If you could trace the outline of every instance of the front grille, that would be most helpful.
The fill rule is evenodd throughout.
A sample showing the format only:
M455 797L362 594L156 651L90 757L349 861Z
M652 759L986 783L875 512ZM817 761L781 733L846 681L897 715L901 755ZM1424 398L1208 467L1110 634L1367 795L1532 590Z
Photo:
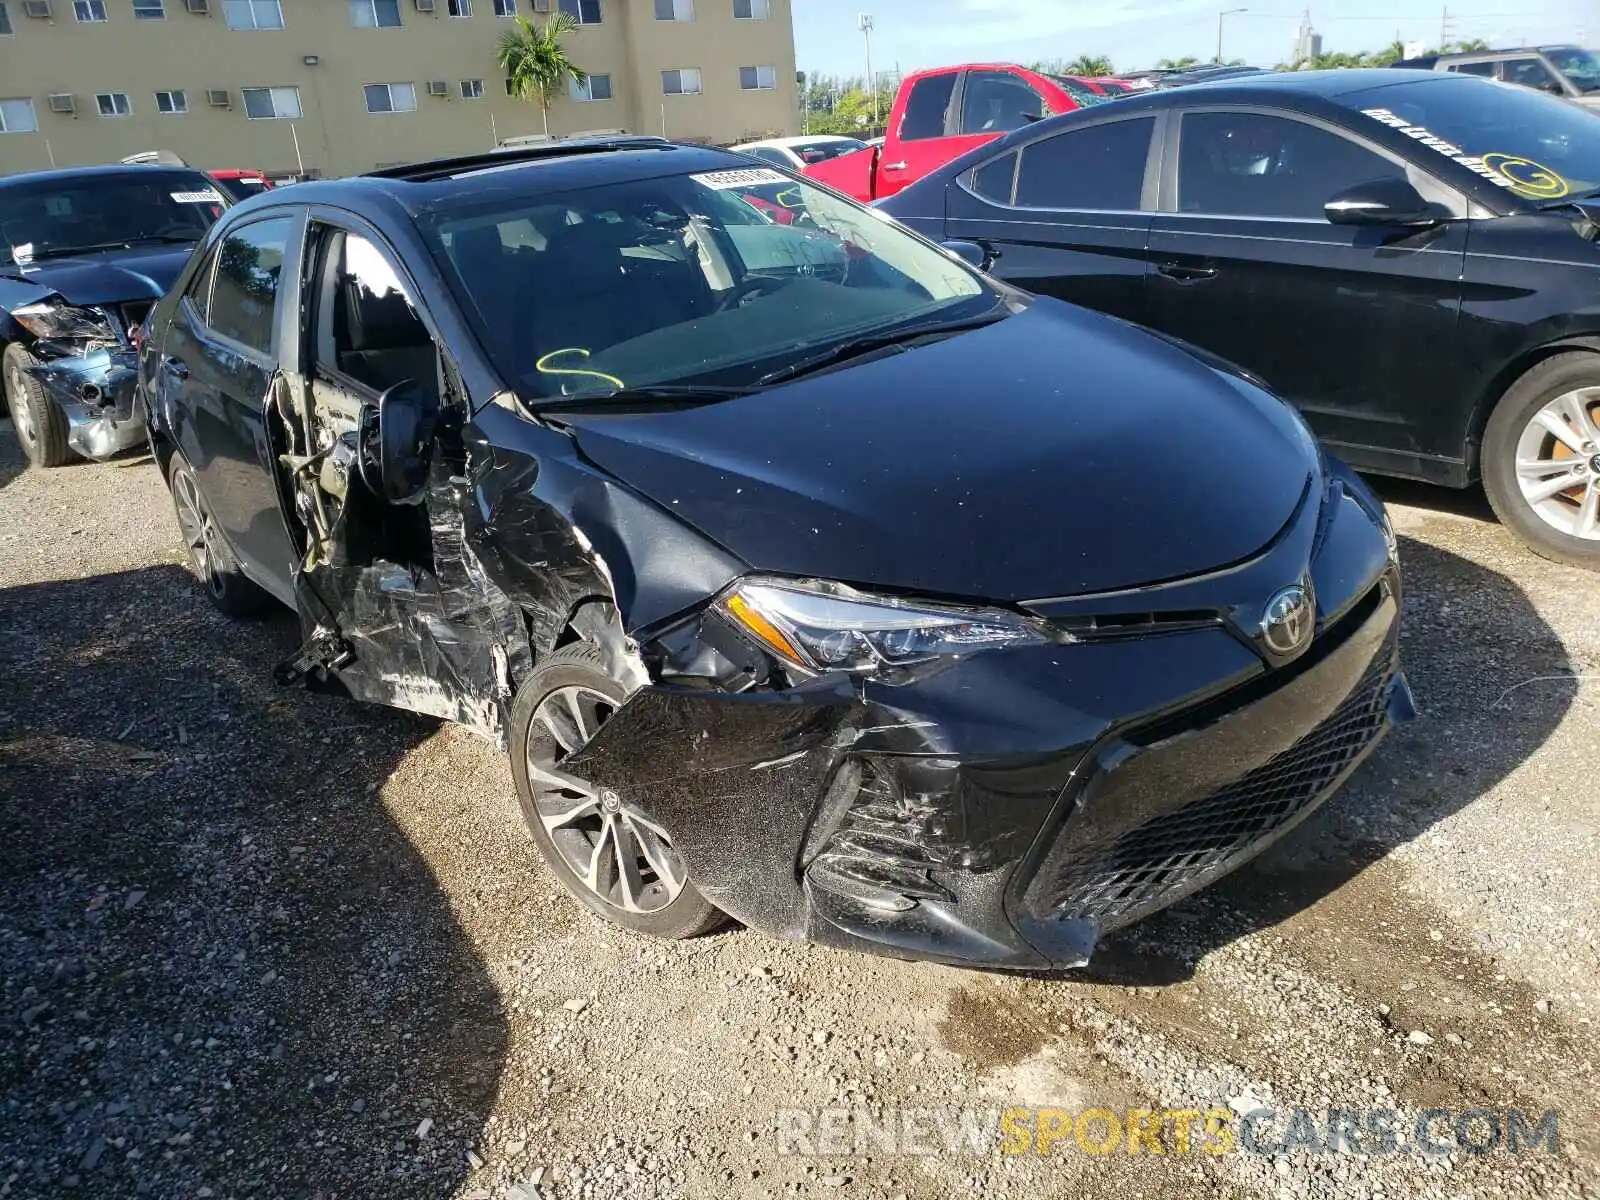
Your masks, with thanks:
M1386 655L1366 673L1339 708L1291 747L1227 786L1112 837L1074 847L1064 855L1051 854L1031 888L1030 907L1061 917L1093 919L1104 929L1124 924L1159 908L1211 877L1224 873L1240 856L1310 809L1383 728L1395 669Z

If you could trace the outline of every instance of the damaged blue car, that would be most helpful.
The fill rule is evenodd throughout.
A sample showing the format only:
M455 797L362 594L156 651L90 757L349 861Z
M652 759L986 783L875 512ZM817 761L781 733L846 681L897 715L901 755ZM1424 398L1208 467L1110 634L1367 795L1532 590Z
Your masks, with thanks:
M26 457L37 467L59 467L77 456L101 460L145 441L145 423L136 401L136 334L145 317L178 276L195 244L204 236L228 203L208 177L193 169L118 165L25 173L0 178L0 370L7 407Z

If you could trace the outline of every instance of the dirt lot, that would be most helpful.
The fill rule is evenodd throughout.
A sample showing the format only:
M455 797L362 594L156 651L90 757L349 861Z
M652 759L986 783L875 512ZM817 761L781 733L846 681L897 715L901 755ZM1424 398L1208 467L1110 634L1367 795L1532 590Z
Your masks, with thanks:
M147 459L25 473L8 425L0 429L0 1196L745 1197L1586 1195L1600 1181L1594 1031L1600 1011L1600 788L1600 590L1594 578L1528 557L1468 498L1391 485L1408 584L1404 652L1424 718L1393 739L1324 814L1254 867L1105 945L1090 972L1052 977L1001 976L846 955L733 930L689 944L649 944L596 923L556 890L518 822L506 766L494 748L431 721L274 688L268 672L296 641L290 616L237 625L211 613L181 562L168 500ZM1290 1108L1391 1109L1406 1131L1427 1108L1559 1111L1557 1151L1467 1153L1438 1122L1439 1153L1234 1152L1169 1151L1086 1153L1069 1132L1051 1155L999 1153L995 1112L1009 1106L1274 1110L1256 1146L1281 1149ZM923 1135L853 1146L824 1108L867 1112L878 1131L923 1122ZM962 1117L979 1123L980 1149L959 1142Z

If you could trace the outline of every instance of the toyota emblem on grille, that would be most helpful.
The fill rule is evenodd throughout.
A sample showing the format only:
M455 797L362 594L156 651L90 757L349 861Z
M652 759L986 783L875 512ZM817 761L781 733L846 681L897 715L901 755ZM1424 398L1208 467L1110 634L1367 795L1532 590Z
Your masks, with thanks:
M1261 634L1263 642L1272 653L1281 656L1293 654L1301 650L1310 639L1315 626L1315 606L1310 593L1305 586L1297 584L1283 589L1274 595L1265 607L1261 623Z

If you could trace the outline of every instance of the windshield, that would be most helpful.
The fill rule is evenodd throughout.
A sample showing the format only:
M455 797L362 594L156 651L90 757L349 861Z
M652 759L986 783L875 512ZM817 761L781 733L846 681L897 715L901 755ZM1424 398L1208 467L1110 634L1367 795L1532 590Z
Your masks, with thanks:
M1600 91L1600 61L1592 51L1573 48L1546 49L1545 55L1556 68L1562 72L1575 87L1584 93Z
M193 172L139 170L123 174L70 176L30 181L24 178L0 185L0 260L23 264L37 259L143 244L199 241L221 212L225 201L206 177Z
M1505 192L1534 203L1584 195L1600 187L1600 122L1590 111L1551 95L1515 85L1465 77L1433 76L1422 80L1361 90L1333 97L1339 102L1418 141L1420 154L1436 153L1477 174Z
M1079 79L1051 74L1049 77L1081 107L1086 107L1105 102L1110 96L1095 92Z
M749 168L658 178L425 215L420 223L459 300L476 325L500 373L528 400L664 384L749 386L765 374L838 343L908 322L967 318L993 306L997 298L976 273L877 213L771 168Z
M808 166L863 149L867 143L854 139L830 139L792 144L789 148Z

